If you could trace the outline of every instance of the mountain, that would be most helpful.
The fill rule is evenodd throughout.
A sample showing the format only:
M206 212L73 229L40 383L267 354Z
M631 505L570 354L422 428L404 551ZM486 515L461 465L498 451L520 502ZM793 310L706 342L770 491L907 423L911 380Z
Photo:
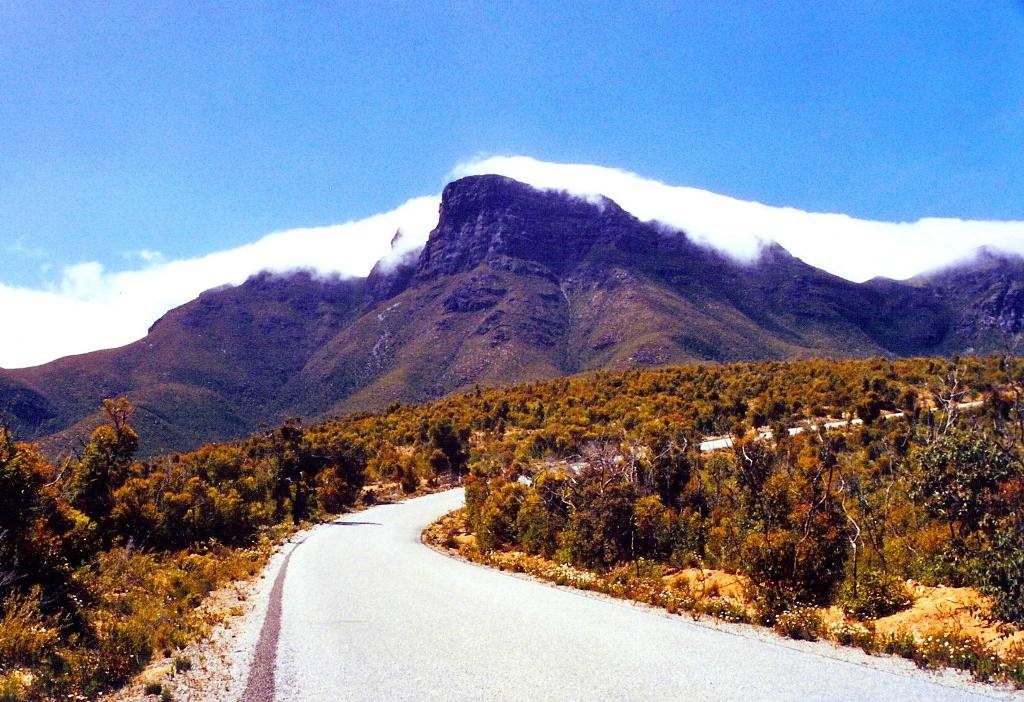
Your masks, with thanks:
M1001 350L1021 331L1024 308L1024 260L985 252L967 264L904 282L878 279L857 285L808 265L776 245L765 248L758 260L745 265L658 224L641 222L609 199L587 200L531 187L500 176L475 176L450 183L443 192L437 225L421 252L380 262L366 279L322 279L305 272L287 276L257 275L240 286L209 291L157 321L144 339L124 347L66 358L33 368L0 372L0 409L18 435L42 440L51 453L67 450L96 423L101 398L125 393L136 403L145 452L190 448L204 441L236 437L292 415L314 417L430 399L461 388L533 380L594 369L657 365L696 360L719 361L816 356L920 355Z
M1024 330L1024 277L1020 258L983 249L974 261L936 273L920 280L919 284L932 290L954 310L949 338L946 342L947 350L975 351L1008 350L1012 340Z

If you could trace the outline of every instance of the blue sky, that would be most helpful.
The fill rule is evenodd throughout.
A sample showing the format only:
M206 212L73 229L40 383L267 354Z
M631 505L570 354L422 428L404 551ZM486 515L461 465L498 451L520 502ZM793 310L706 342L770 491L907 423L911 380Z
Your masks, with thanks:
M0 306L9 325L36 333L0 342L0 368L21 366L137 340L158 316L213 286L239 283L257 271L309 268L324 274L365 275L401 226L407 246L421 246L436 219L438 193L453 176L491 171L582 195L607 194L642 219L657 219L742 259L754 256L764 241L778 241L804 260L855 281L877 275L904 278L967 256L981 243L1024 255L1024 3L995 1L970 5L949 2L512 3L368 2L364 3L64 2L0 0Z
M456 163L481 154L524 154L547 160L616 166L668 183L697 187L743 199L882 220L943 216L982 219L1024 219L1024 16L1020 3L982 3L639 3L486 3L210 3L0 3L0 283L36 287L58 280L61 267L92 260L114 271L140 265L138 251L152 251L172 260L243 244L274 230L338 222L387 210L414 196L437 192Z

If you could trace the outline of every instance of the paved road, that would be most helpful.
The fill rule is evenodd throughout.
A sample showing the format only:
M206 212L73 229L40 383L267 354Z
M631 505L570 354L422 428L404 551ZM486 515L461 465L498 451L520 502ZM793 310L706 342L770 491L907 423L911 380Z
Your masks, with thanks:
M292 552L282 589L282 603L273 679L274 697L279 700L599 700L765 699L936 700L972 699L964 688L942 685L914 671L898 674L877 667L903 671L902 663L883 660L870 666L836 659L790 642L773 642L698 625L682 617L669 617L624 603L555 588L456 560L426 548L419 541L423 526L463 502L462 490L454 490L393 505L379 506L316 529Z

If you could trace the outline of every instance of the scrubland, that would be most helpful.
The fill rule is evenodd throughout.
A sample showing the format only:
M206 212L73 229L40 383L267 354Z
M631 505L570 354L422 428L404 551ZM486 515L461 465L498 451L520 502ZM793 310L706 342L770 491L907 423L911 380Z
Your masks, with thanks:
M207 631L218 615L199 606L213 589L256 572L282 536L311 521L381 497L380 482L408 494L459 478L466 487L465 525L448 529L441 540L488 562L702 616L760 622L797 638L823 638L909 657L925 665L950 665L1021 684L1020 626L1024 617L1024 469L1024 364L1010 356L983 358L767 362L594 373L504 388L477 388L427 405L402 405L305 426L295 420L237 442L141 461L134 458L138 440L126 399L106 402L108 420L76 454L50 463L37 448L0 429L0 700L88 697L126 682L156 654L169 656ZM701 440L728 434L734 445L721 451L700 452ZM826 431L825 424L861 419Z

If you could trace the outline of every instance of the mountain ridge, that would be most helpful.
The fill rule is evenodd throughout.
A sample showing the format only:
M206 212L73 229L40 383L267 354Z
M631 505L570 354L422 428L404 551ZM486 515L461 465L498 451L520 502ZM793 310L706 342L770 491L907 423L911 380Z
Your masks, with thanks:
M873 280L859 285L812 267L776 244L764 248L757 260L745 265L660 224L641 221L608 199L587 199L535 188L501 176L472 176L449 183L442 196L438 222L421 251L380 261L366 278L322 278L303 271L289 275L258 274L239 286L211 290L160 317L143 339L124 347L64 358L38 367L0 372L0 409L20 436L40 440L53 452L68 450L95 418L102 397L125 393L138 405L145 452L190 448L205 441L229 439L292 415L313 417L431 399L462 388L542 379L583 371L685 362L823 356L901 356L1001 350L1021 331L1024 314L1024 260L985 253L981 265L956 267L908 281Z

